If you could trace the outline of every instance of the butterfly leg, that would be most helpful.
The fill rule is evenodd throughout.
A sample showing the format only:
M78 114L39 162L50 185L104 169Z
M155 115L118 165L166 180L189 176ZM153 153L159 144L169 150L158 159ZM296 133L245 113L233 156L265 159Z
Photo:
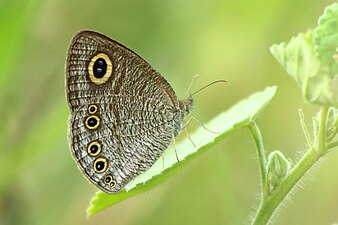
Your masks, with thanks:
M194 120L199 124L206 130L210 132L215 134L219 134L221 132L215 131L213 131L209 129L201 122L194 116L191 115L191 117L187 123L183 126L183 130L184 129L189 125L192 120Z
M176 146L175 136L173 134L173 144L174 148L177 161L177 162L181 162L180 161L178 157Z
M191 138L191 137L188 131L187 126L185 126L184 129L186 135L189 139L193 146L196 148L196 145L195 144Z

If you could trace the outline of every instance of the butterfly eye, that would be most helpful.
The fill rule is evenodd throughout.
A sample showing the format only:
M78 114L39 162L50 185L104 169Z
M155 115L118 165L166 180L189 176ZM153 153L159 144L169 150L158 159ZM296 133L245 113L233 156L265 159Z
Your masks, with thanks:
M90 156L96 156L100 154L101 150L101 146L99 142L95 141L93 142L91 142L88 146L87 151Z
M95 160L93 166L94 164L94 170L99 173L103 173L107 168L107 160L104 158L99 158Z
M97 116L93 115L92 115L88 117L87 118L85 122L86 127L89 129L95 129L99 126L100 122L100 120Z
M97 111L97 106L93 104L94 105L90 105L88 108L89 113L92 114L96 113Z
M110 59L107 55L103 53L99 53L92 58L88 66L89 77L92 82L98 85L102 84L108 81L109 78L112 74L112 63Z

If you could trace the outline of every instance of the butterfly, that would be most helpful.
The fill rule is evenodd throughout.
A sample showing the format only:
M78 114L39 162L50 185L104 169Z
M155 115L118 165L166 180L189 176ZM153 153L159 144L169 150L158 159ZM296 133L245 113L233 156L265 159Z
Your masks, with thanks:
M87 179L98 188L107 193L118 193L132 180L137 176L146 171L153 165L168 147L184 126L183 119L191 112L193 104L192 95L183 100L179 100L170 84L154 69L147 62L134 52L121 44L102 34L92 31L85 30L78 33L74 36L69 46L66 64L66 95L71 114L69 121L68 138L71 151L76 164Z

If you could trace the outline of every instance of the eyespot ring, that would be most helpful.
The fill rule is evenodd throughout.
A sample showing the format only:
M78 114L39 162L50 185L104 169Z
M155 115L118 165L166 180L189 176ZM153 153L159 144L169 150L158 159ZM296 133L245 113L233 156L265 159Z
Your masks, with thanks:
M114 180L112 180L109 185L110 188L112 189L116 187L117 186L117 182Z
M100 154L102 149L101 150L101 145L98 141L94 141L90 143L87 148L87 151L90 156L94 157Z
M90 106L89 104L88 110L90 114L92 114L96 113L98 108L97 107L95 104L91 104Z
M94 167L95 172L100 173L102 173L106 171L108 162L106 161L108 160L102 157L101 158L97 158L94 162L93 165L93 169Z
M105 176L103 180L104 183L107 184L110 189L112 189L116 187L117 185L116 179L115 181L112 176L112 175L109 174Z
M112 176L110 175L106 175L104 178L104 183L106 184L110 184L113 180Z
M85 122L85 124L87 128L93 130L91 129L95 129L99 126L100 122L100 119L95 115L90 115L92 116L88 116Z
M88 67L89 77L92 82L97 85L101 84L106 83L112 74L113 69L112 62L109 57L109 56L104 53L99 53L93 57L89 63Z

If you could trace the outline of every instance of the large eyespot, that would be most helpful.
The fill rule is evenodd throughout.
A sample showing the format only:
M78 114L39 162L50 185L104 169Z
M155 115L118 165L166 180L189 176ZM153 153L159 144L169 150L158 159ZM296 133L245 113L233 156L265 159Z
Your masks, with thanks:
M96 141L94 141L90 143L87 148L87 151L89 155L94 157L95 156L99 155L101 152L101 144L98 142Z
M86 127L89 129L95 129L99 126L100 122L100 120L97 116L93 115L92 115L88 117L87 118L85 122Z
M99 53L93 57L90 62L88 66L89 77L92 82L98 85L102 84L108 81L108 80L112 74L113 69L111 60L110 59L107 54L101 53Z
M89 105L88 110L90 114L93 114L97 112L97 106L93 104L91 105Z
M104 158L99 158L95 160L93 166L95 171L99 173L101 173L105 172L105 171L107 168L107 160Z

